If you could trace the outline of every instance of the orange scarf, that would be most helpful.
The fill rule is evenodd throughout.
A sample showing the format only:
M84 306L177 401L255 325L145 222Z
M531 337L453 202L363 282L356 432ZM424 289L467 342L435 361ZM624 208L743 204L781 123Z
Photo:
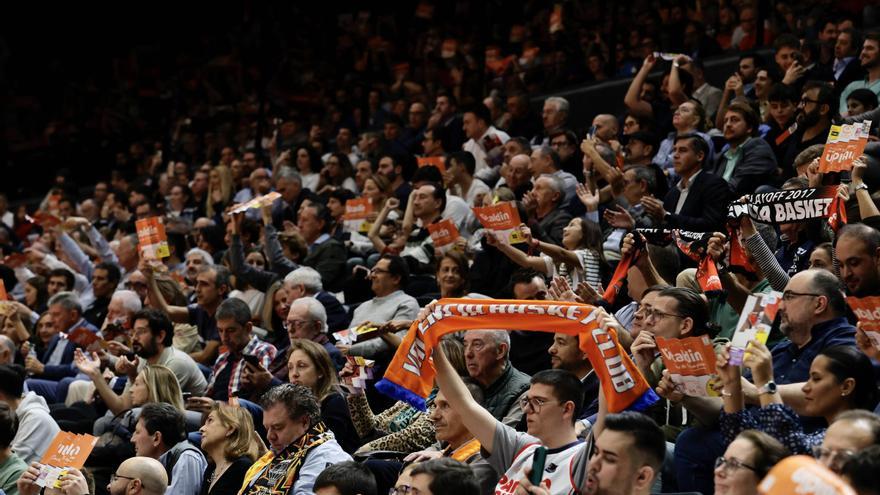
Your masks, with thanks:
M565 302L545 301L442 299L425 319L415 321L399 347L382 380L376 384L376 388L387 395L406 402L421 410L425 410L425 399L432 390L435 372L431 358L434 349L443 335L459 331L496 329L556 332L580 336L580 348L589 358L603 387L609 411L618 412L628 408L643 409L655 401L657 397L632 361L620 345L615 332L602 329L596 321L596 308L588 305Z

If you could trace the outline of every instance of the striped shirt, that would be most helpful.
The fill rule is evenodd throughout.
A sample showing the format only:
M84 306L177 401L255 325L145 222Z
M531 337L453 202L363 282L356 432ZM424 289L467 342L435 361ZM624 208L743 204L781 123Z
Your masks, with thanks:
M253 335L239 356L233 356L227 351L219 355L215 363L207 395L214 396L214 386L216 380L228 365L232 365L227 386L227 396L229 397L241 390L241 376L245 367L245 361L241 359L241 355L251 355L256 356L264 368L269 369L270 365L275 358L277 351L273 345L261 341Z

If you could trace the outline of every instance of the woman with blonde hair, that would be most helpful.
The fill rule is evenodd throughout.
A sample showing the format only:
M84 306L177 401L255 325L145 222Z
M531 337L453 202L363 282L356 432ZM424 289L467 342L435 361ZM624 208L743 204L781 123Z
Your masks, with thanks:
M290 353L288 359L288 376L290 383L299 384L310 388L320 403L321 418L324 423L334 434L338 443L349 453L354 452L360 445L361 441L353 424L346 401L339 391L336 369L327 351L322 345L309 340L301 339L293 339L290 345Z
M199 430L201 434L201 448L206 452L210 464L204 475L200 495L236 493L241 487L245 475L250 466L265 453L265 448L254 430L254 424L250 413L245 409L215 402L203 425Z
M231 200L233 183L232 174L230 168L224 165L218 165L209 171L208 198L206 205L206 212L208 217L211 218L222 213Z

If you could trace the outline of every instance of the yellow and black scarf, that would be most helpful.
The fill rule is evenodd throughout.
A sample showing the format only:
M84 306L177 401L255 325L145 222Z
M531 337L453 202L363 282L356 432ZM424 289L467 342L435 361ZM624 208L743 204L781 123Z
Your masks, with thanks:
M251 495L272 495L289 493L299 476L299 471L304 463L307 456L312 449L334 438L333 433L320 421L315 424L302 436L276 455L270 451L258 460L248 471L245 476L245 482L241 493Z

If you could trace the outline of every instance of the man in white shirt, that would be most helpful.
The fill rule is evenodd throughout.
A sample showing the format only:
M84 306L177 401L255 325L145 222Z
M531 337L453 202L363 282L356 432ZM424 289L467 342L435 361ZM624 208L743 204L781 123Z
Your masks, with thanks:
M449 193L462 198L471 207L483 205L483 197L491 194L490 188L482 181L474 177L476 162L472 153L465 151L461 151L450 154L444 181L448 188Z
M475 173L476 177L488 182L493 183L498 174L496 169L501 165L503 154L503 146L510 138L508 134L491 126L491 116L489 110L482 103L468 108L463 112L463 129L468 140L463 146L463 150L472 153L476 161Z

